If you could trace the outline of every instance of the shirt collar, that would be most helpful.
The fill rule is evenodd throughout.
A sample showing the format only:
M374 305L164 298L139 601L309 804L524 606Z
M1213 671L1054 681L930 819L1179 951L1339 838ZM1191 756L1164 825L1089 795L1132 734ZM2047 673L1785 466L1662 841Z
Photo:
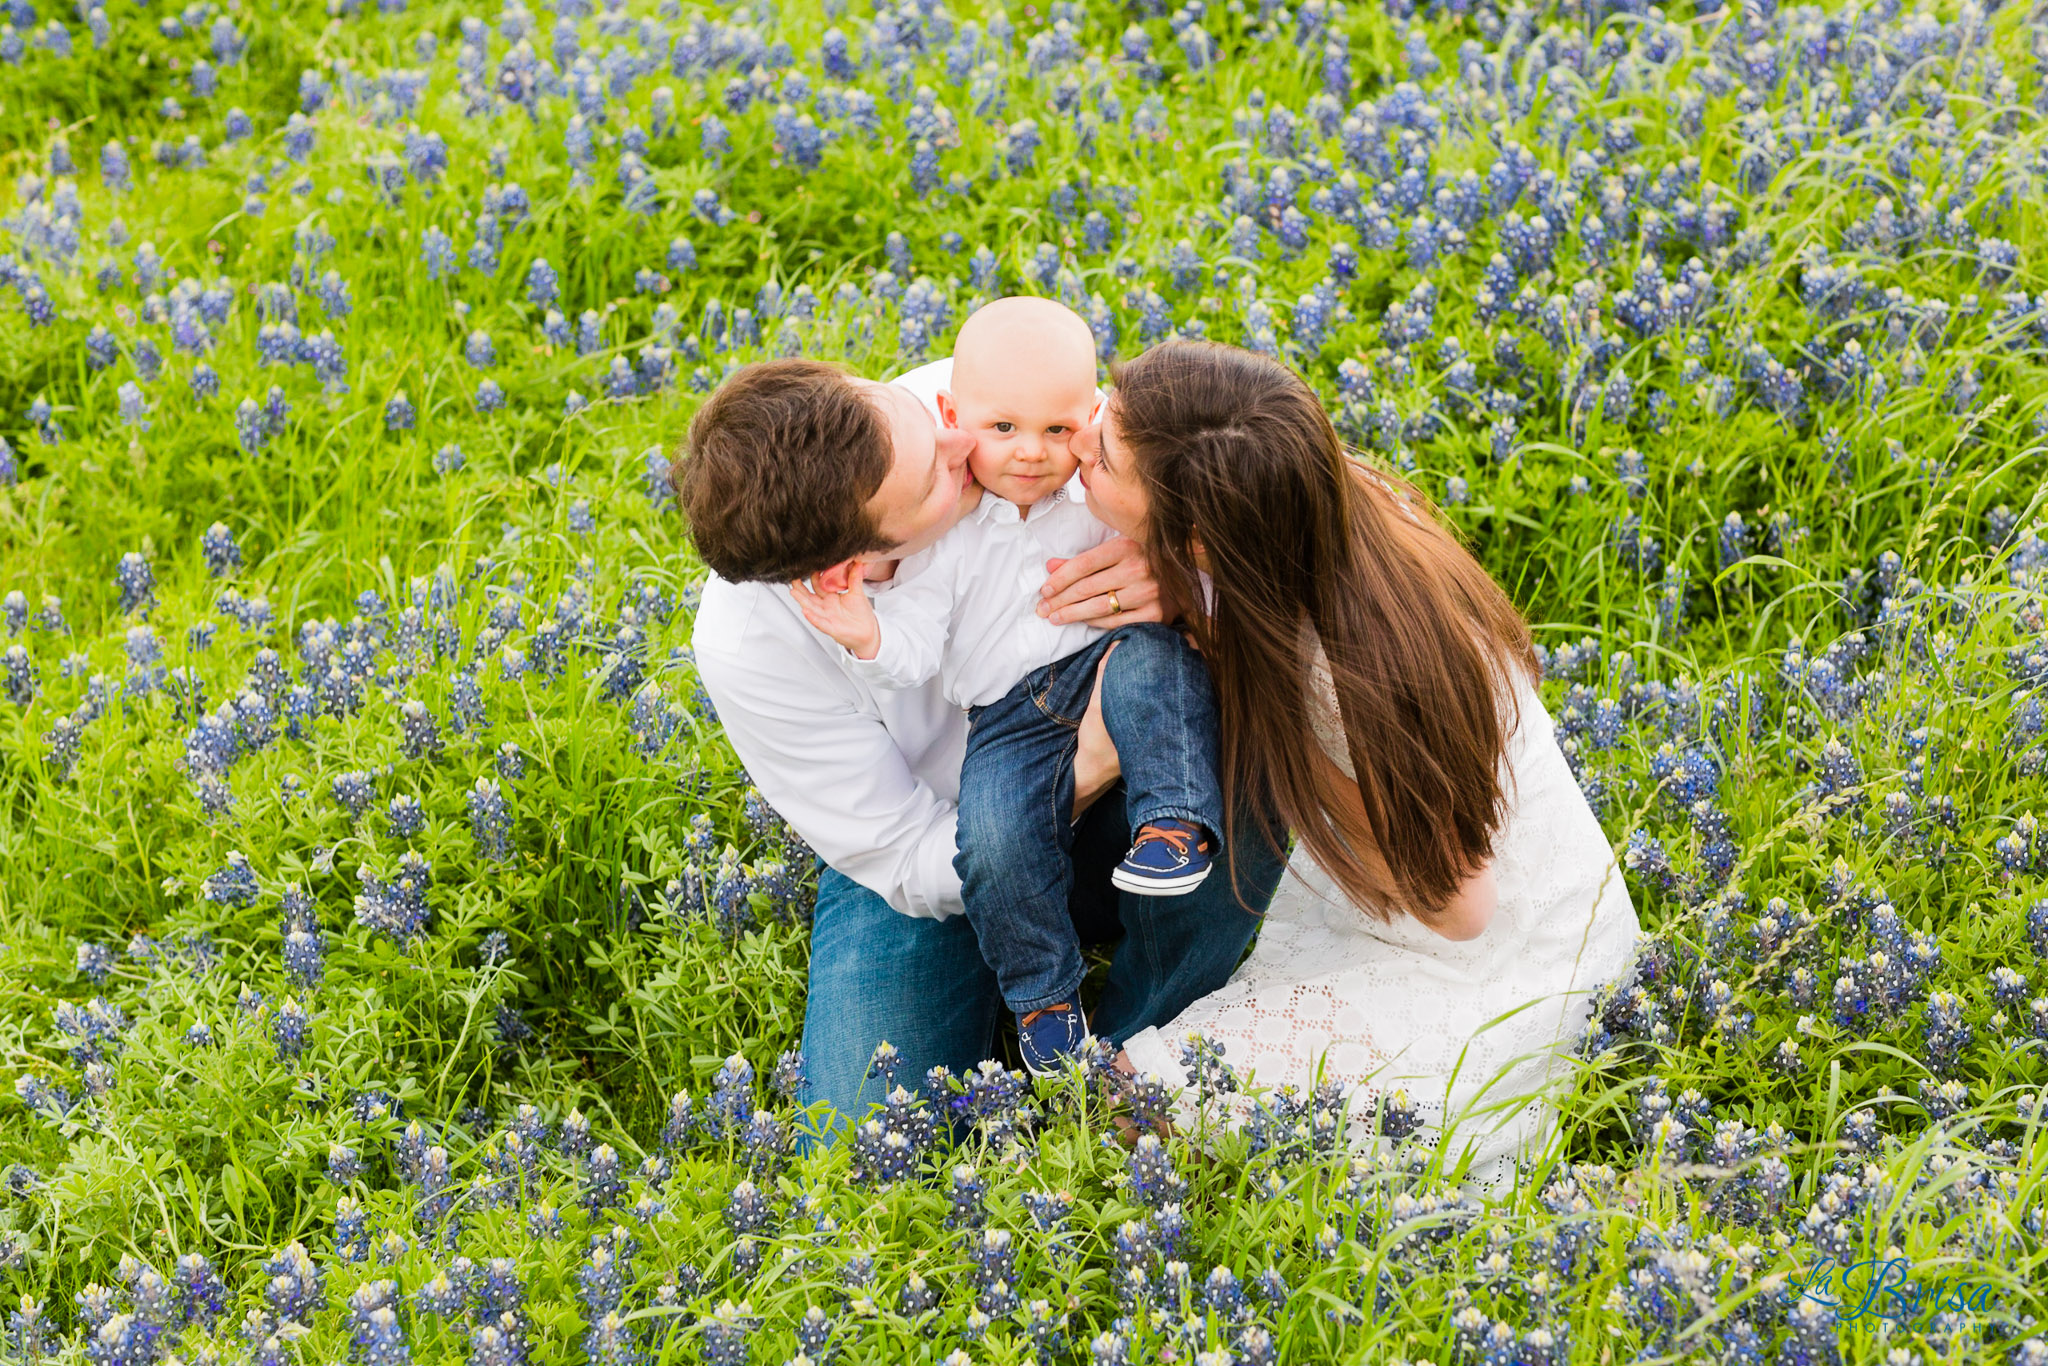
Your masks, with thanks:
M983 495L971 516L983 523L1003 523L1014 524L1025 520L1019 506L984 489ZM1085 507L1086 497L1078 467L1066 483L1036 505L1038 517L1046 516L1055 505L1069 502Z

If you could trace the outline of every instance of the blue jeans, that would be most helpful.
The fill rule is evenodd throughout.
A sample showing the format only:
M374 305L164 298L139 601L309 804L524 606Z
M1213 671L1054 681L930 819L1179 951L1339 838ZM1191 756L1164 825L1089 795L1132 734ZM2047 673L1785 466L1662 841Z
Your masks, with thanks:
M1217 763L1218 729L1213 687L1199 655L1169 626L1145 622L1106 632L1083 649L1031 672L997 702L972 708L960 780L955 867L962 881L965 910L1006 1005L1019 1016L1074 997L1084 975L1078 939L1067 907L1075 871L1069 855L1078 731L1102 662L1102 716L1120 760L1130 829L1167 817L1196 823L1216 837L1222 825Z
M827 867L820 871L812 933L803 1043L807 1077L798 1104L830 1106L815 1119L817 1141L833 1142L887 1093L883 1080L866 1076L874 1048L885 1039L896 1047L903 1063L897 1080L915 1092L935 1064L959 1073L996 1054L996 1026L1004 1003L969 922L962 914L938 920L901 914L874 892ZM1281 879L1285 854L1264 842L1248 812L1240 813L1239 829L1225 832L1227 856L1194 892L1171 898L1137 896L1115 890L1108 875L1128 848L1130 821L1120 784L1100 797L1077 823L1069 852L1075 876L1068 909L1081 943L1118 942L1090 1024L1097 1036L1120 1041L1146 1028L1166 1025L1196 999L1220 988L1234 971ZM809 1148L813 1133L799 1129L798 1146Z

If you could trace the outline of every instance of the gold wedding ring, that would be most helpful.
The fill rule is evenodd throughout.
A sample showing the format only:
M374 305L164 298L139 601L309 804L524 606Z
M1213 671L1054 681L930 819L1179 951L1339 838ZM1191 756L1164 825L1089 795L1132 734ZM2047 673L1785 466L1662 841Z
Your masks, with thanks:
M1120 607L1118 598L1116 592L1112 590L1107 595L1112 615L1120 613Z

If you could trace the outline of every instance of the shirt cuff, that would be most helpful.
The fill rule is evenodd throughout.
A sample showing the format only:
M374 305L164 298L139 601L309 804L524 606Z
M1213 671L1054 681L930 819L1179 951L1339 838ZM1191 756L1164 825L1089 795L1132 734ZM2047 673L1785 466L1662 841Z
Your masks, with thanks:
M849 650L835 642L843 664L850 668L854 675L871 686L894 690L903 690L920 686L923 681L906 677L889 658L890 653L886 633L875 658L866 660L857 657Z
M922 918L943 920L964 912L964 899L960 877L954 863L954 854L957 846L956 821L948 820L945 824L944 838L925 837L916 857L920 876L918 887L926 893L922 898L906 896L909 903L906 913Z
M1178 1049L1170 1046L1157 1027L1148 1027L1122 1042L1122 1047L1136 1072L1141 1075L1149 1073L1164 1082L1170 1090L1179 1091L1187 1087L1187 1075L1178 1058Z

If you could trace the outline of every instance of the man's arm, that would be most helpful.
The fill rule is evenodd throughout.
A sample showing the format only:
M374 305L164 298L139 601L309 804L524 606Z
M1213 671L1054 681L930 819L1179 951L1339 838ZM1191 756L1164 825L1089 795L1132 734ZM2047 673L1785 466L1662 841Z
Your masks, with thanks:
M940 919L962 910L960 883L953 866L957 809L911 771L902 751L879 719L855 706L851 683L809 642L782 641L762 634L729 642L705 640L701 628L695 644L699 673L735 751L764 797L831 867L886 899L898 912Z

